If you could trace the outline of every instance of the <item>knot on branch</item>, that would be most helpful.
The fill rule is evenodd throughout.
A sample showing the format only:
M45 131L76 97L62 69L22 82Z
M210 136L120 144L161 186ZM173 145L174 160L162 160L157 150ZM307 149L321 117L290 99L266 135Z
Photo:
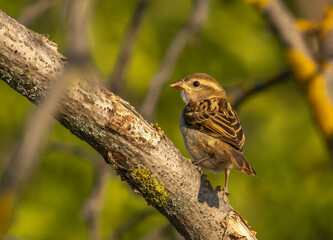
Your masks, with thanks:
M228 212L227 216L225 218L221 223L225 231L222 238L228 240L232 239L247 240L255 240L256 238L256 232L254 231L249 230L250 226L248 225L246 220L237 212L233 210Z

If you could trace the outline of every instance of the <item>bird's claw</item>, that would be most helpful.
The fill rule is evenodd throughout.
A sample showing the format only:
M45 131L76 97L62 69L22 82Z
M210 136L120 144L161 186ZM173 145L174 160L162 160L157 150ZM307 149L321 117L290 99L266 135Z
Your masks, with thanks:
M221 186L217 186L215 189L220 192L222 192L228 196L231 195L228 191L227 187L223 187L223 189Z
M194 165L195 167L201 176L203 173L203 169L199 166L195 164Z
M227 188L225 187L224 186L222 190L220 186L221 191L223 191L226 196L230 196L232 194L230 193L229 193Z

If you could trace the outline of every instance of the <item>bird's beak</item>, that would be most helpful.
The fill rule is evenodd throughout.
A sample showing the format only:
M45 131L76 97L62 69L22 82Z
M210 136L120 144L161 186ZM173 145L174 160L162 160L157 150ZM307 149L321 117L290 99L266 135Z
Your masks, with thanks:
M170 83L170 87L172 87L178 90L190 90L191 88L189 87L185 84L184 84L183 80L181 80L176 82L175 82L171 84Z

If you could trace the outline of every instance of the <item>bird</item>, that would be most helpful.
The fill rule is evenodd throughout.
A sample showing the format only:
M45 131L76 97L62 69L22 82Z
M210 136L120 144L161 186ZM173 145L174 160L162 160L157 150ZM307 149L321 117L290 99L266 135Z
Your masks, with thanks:
M256 172L250 164L245 159L242 153L245 140L245 136L240 121L236 112L232 107L228 99L225 91L213 77L204 73L194 73L181 80L174 82L170 86L180 91L181 97L186 104L182 111L179 120L179 127L182 134L185 146L187 150L193 159L193 164L216 173L220 173L225 172L225 182L223 190L228 194L228 180L232 166L236 169L248 175L258 176Z

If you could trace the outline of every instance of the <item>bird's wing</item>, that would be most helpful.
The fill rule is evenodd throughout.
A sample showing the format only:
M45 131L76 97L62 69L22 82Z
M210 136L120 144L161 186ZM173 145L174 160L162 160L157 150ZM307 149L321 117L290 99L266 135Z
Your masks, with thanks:
M195 129L196 129L213 137L217 138L231 145L236 149L241 152L245 139L245 137L239 120L237 114L230 104L226 99L209 99L199 102L193 102L186 105L183 112L183 116L186 123L187 124Z

